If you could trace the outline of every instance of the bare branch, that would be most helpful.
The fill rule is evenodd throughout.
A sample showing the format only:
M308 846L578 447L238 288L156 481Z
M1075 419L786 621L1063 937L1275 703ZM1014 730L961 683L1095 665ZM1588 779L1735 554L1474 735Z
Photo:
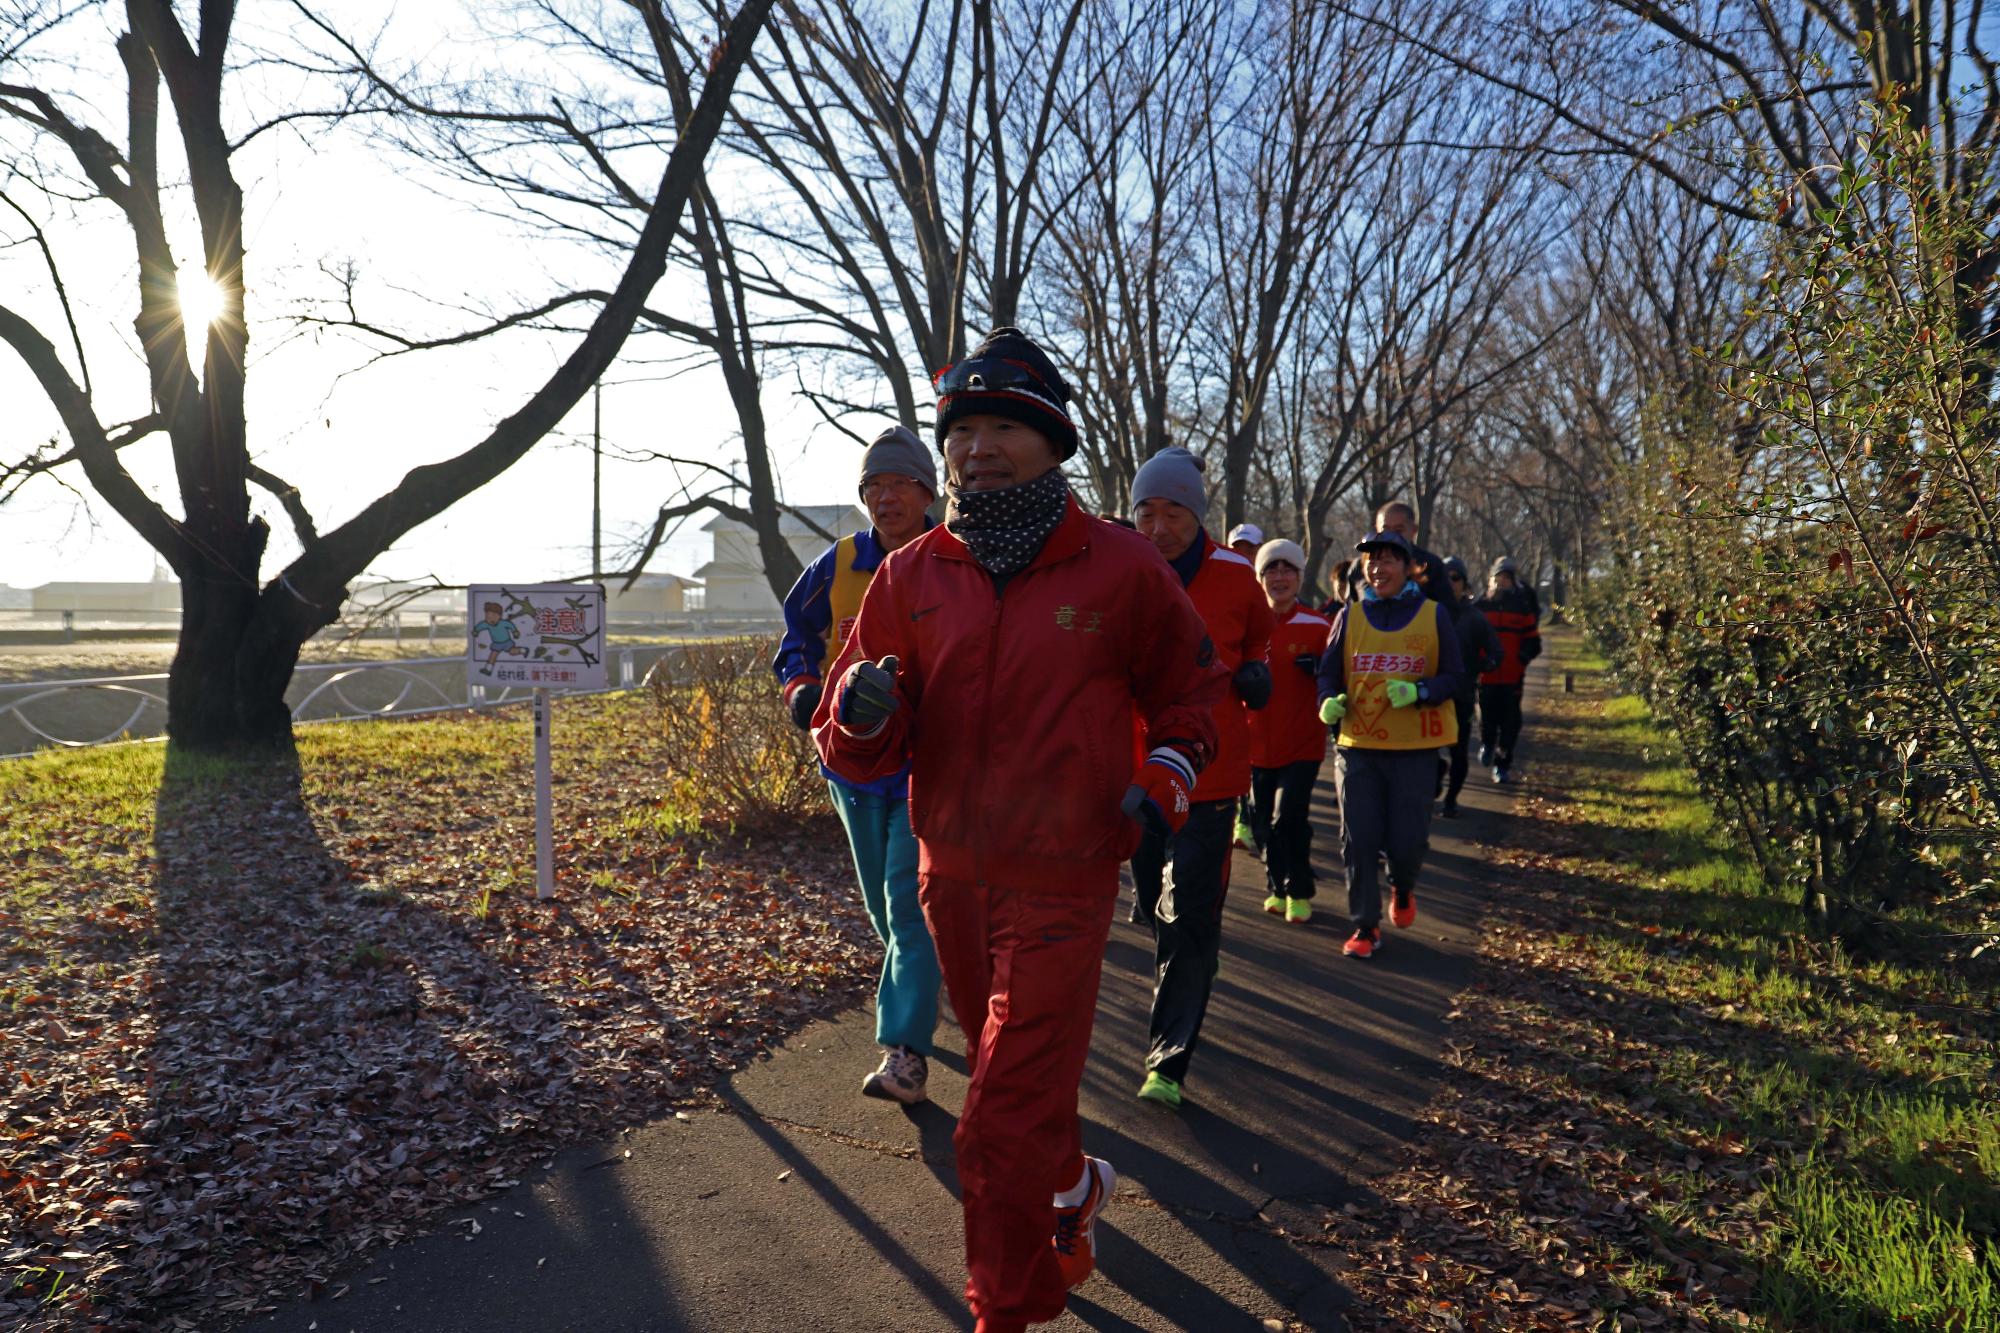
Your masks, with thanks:
M271 492L279 501L291 522L302 547L309 549L319 540L316 525L305 507L299 489L254 463L248 467L248 476L251 481Z

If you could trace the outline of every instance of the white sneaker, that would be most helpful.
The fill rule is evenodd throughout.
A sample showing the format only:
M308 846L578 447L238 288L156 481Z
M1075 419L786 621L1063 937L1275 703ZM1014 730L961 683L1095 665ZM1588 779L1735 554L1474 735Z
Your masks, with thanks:
M864 1096L897 1102L907 1105L923 1102L927 1099L928 1062L924 1056L904 1046L885 1047L881 1063L864 1081L862 1091Z
M1115 1190L1116 1176L1110 1164L1102 1159L1085 1157L1085 1177L1080 1184L1080 1197L1066 1203L1061 1195L1056 1198L1056 1225L1052 1243L1066 1286L1072 1289L1084 1281L1095 1268L1095 1226L1099 1215Z

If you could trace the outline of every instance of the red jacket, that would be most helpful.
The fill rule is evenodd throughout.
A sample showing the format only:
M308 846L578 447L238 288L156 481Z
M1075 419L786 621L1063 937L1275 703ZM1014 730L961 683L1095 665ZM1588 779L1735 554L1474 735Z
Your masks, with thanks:
M1519 685L1523 680L1526 667L1540 652L1538 607L1531 595L1518 588L1500 591L1479 599L1476 605L1494 630L1501 648L1501 662L1494 670L1481 672L1478 678L1481 685Z
M1331 624L1328 618L1300 604L1273 630L1268 660L1274 679L1272 697L1264 709L1249 713L1250 763L1256 768L1279 768L1297 762L1324 760L1329 728L1318 718L1317 665L1327 646ZM1300 669L1295 660L1310 655L1314 664L1311 670Z
M1136 713L1155 745L1175 743L1202 765L1216 749L1211 709L1229 690L1229 678L1178 579L1142 536L1085 514L1072 499L1067 515L1029 566L1006 581L1003 592L943 525L890 555L872 580L851 638L826 679L836 683L853 660L897 656L900 707L873 737L854 737L832 720L840 690L828 688L813 721L816 745L828 769L863 783L910 764L910 814L924 872L982 880L990 876L1045 882L1054 890L1086 863L1102 870L1130 856L1140 830L1119 808L1133 771L1129 746Z
M1200 568L1186 588L1214 643L1217 658L1232 674L1244 661L1266 662L1274 624L1269 603L1248 559L1203 534L1206 553ZM1192 799L1198 801L1233 799L1250 790L1250 712L1232 688L1215 706L1216 755L1200 774Z

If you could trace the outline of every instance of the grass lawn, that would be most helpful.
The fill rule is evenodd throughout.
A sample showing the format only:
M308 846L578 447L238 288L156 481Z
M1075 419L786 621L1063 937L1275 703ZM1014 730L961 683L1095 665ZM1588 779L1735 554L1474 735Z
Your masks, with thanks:
M328 1274L367 1248L423 1229L426 1216L509 1184L560 1146L703 1099L707 1085L815 1015L859 999L880 958L850 885L845 843L829 814L765 835L698 826L653 698L638 692L559 702L554 728L559 899L534 900L530 729L525 710L300 728L297 770L174 763L155 745L40 755L0 767L0 1143L0 1328L214 1328Z
M1514 818L1495 832L1494 902L1479 984L1463 999L1448 1046L1457 1072L1407 1166L1382 1184L1381 1207L1331 1219L1328 1230L1357 1254L1358 1326L1407 1328L1726 1327L1815 1330L2000 1328L2000 1016L1985 985L1922 959L1920 941L1862 956L1807 935L1796 906L1767 897L1636 701L1611 696L1602 668L1572 636L1552 635L1555 682L1573 671L1579 692L1530 701L1524 786Z

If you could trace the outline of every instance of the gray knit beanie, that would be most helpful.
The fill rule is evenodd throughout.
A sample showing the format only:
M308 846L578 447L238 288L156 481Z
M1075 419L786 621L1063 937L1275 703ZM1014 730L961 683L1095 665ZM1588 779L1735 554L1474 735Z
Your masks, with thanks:
M1139 468L1132 484L1131 499L1134 513L1143 501L1163 499L1183 506L1200 518L1206 515L1207 502L1201 461L1186 448L1170 447L1157 452Z
M938 492L934 456L914 432L899 424L885 429L864 451L859 484L864 485L870 477L886 473L910 477L922 485L933 498Z

